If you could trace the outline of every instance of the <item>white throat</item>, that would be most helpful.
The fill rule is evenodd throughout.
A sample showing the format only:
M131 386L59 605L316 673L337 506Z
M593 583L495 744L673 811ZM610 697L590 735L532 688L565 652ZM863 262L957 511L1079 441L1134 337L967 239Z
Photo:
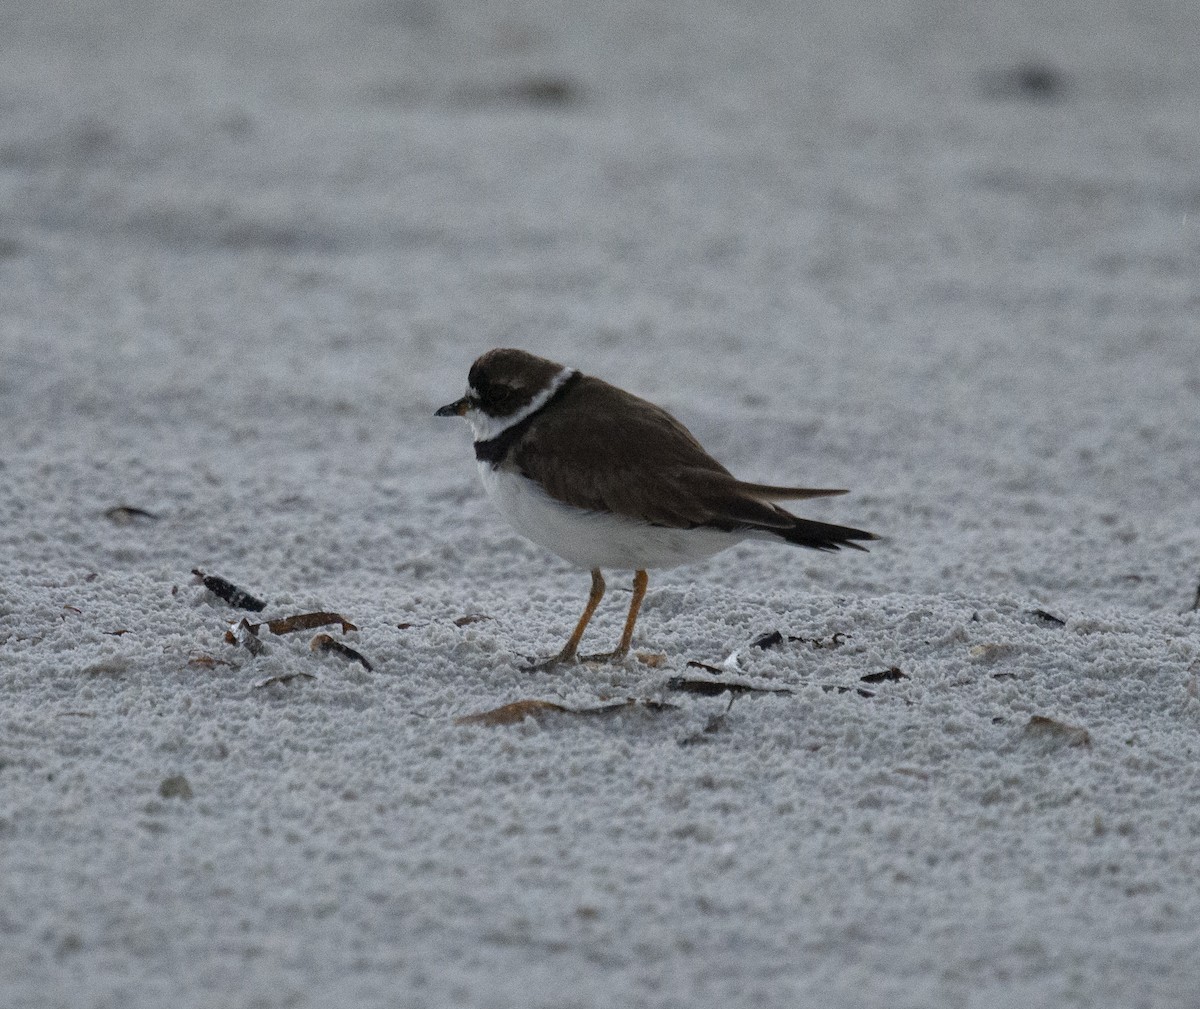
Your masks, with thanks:
M488 441L540 410L559 389L565 381L575 374L575 369L562 367L553 377L544 389L534 396L526 406L510 415L501 417L494 417L474 408L468 409L464 416L471 426L475 441ZM468 389L468 396L474 396L474 390Z

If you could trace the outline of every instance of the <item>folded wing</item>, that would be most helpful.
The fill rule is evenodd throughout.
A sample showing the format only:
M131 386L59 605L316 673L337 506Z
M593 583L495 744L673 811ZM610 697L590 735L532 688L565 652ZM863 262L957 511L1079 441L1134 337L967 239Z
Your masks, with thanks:
M873 533L796 517L772 502L842 495L846 490L785 487L740 481L708 454L685 427L663 409L590 376L583 376L568 395L538 416L512 454L512 465L521 473L540 482L551 497L580 509L610 512L652 524L682 529L699 528L771 533L798 545L827 551L845 546L861 549L855 541L876 539ZM554 451L555 446L574 445L570 456Z

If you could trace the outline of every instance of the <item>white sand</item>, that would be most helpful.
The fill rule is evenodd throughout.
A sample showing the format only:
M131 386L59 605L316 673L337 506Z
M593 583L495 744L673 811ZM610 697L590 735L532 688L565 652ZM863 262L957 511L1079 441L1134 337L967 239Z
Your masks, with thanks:
M1190 1006L1200 1005L1200 614L1191 609L1200 575L1200 8L1191 3L797 4L516 3L455 9L433 2L172 4L4 4L0 49L0 999L3 1007ZM823 555L754 544L652 579L636 644L667 662L523 674L520 663L558 648L582 608L588 578L513 535L481 496L465 428L431 415L461 391L473 356L492 345L523 345L666 404L733 470L751 479L851 486L854 494L803 511L885 534L870 554ZM335 609L361 628L343 637L374 669L308 651L313 631L271 640L259 658L222 640L237 613L191 580L198 566L264 598L266 617ZM585 707L628 697L676 704L599 716L545 715L514 726L455 725L455 718L525 698ZM697 697L665 686L738 652L731 678L792 693ZM622 621L628 575L619 572L584 647L612 647ZM1022 96L1010 72L1032 58L1062 75L1046 95ZM748 645L770 630L841 647ZM124 504L158 515L119 525L105 511ZM869 685L860 677L893 667L909 678Z

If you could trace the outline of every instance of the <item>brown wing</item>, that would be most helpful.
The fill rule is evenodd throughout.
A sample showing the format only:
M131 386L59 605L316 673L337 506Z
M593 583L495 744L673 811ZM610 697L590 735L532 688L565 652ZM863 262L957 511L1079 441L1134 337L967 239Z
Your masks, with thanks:
M742 493L767 501L778 500L794 500L809 499L848 494L848 489L824 489L785 487L738 481L738 485Z
M595 378L583 375L573 388L543 411L514 448L512 462L524 474L539 481L553 498L584 509L608 511L664 526L687 528L709 525L726 528L757 526L779 530L790 528L797 519L768 501L844 493L839 490L814 490L743 483L709 455L682 424L661 408Z

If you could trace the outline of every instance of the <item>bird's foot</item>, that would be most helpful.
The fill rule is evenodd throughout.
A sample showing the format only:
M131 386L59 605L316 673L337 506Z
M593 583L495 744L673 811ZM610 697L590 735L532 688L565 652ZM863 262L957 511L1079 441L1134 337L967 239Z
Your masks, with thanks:
M530 673L548 671L563 665L576 665L581 660L573 651L569 653L564 650L555 656L539 661L530 660L529 664L520 667L522 672Z
M521 667L521 672L539 672L551 670L564 665L615 663L623 661L629 654L629 648L619 648L609 652L584 655L579 655L572 651L565 651L542 661L532 661L527 665Z
M622 662L629 654L629 648L618 648L610 652L596 653L579 657L578 661L590 663L615 663Z

